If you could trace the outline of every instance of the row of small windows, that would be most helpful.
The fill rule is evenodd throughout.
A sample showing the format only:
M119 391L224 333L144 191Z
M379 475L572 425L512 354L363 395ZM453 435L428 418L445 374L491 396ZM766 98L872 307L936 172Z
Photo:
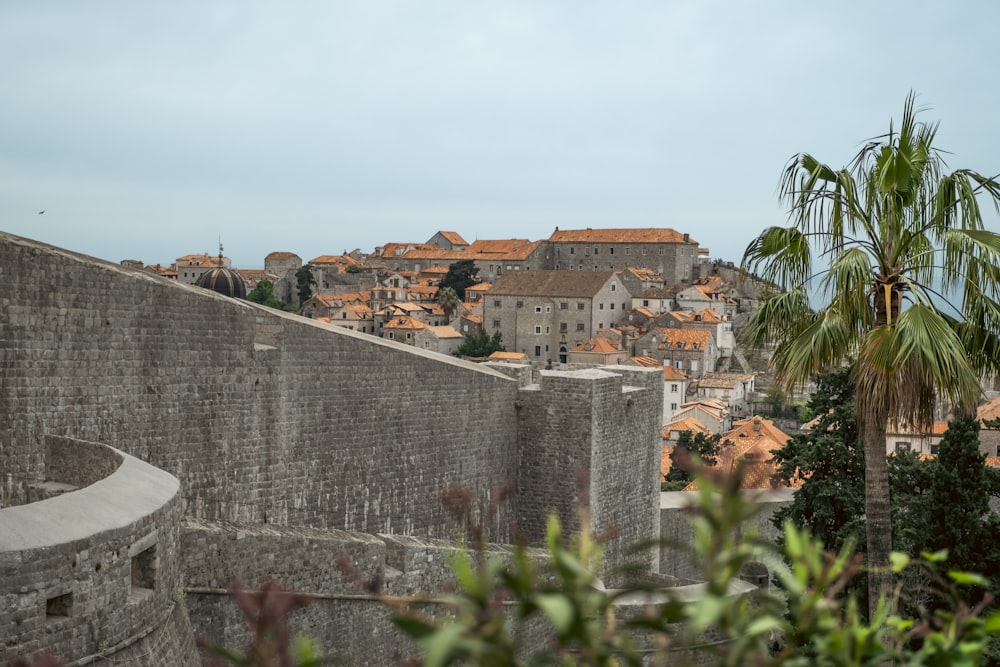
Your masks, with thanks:
M576 247L572 245L569 249L569 255L576 255ZM615 255L615 247L608 247L608 255ZM593 250L594 256L599 255L600 248L594 245ZM644 247L640 249L643 256L648 255L648 247ZM631 247L625 247L624 250L625 255L631 255ZM659 255L665 255L666 251L665 247L659 247ZM555 255L561 255L561 249L558 245L555 249ZM589 248L584 248L582 252L586 255L590 255Z

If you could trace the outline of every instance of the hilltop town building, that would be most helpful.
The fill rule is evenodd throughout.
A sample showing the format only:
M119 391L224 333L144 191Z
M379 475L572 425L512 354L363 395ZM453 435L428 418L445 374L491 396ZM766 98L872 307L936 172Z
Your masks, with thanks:
M612 324L624 314L631 299L619 275L611 271L584 272L552 271L514 271L501 276L485 296L483 306L484 330L489 333L500 331L506 350L521 352L533 361L543 362L550 358L567 364L569 351Z

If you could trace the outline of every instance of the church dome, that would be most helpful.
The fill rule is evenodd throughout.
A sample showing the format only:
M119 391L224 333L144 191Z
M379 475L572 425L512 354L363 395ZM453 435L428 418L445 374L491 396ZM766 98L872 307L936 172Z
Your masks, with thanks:
M199 287L213 290L225 296L243 299L247 297L247 289L244 281L236 272L221 266L210 269L199 277L196 283Z

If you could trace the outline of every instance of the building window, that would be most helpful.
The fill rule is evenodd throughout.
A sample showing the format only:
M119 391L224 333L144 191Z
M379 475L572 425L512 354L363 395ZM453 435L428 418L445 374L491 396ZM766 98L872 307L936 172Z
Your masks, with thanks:
M645 257L648 253L648 249L646 248L642 248L642 250L641 254Z
M937 455L939 451L939 444L931 444L930 447L930 454L935 455Z
M520 301L520 300L516 302L516 308L521 309L519 308L523 308L523 301Z
M542 311L542 307L540 306L536 306L535 309L535 313L541 313Z
M500 308L501 306L501 302L499 299L495 299L493 302L493 307L496 308Z
M575 247L570 247L570 254L573 255L575 254Z
M660 247L659 250L659 255L665 255L665 249L664 247Z
M560 305L560 310L567 310L568 308L568 302L561 302Z
M408 332L407 334L406 332L406 340L411 340L412 338L412 334Z
M631 249L630 247L626 247L625 249L625 253L626 255L630 255L631 253Z
M550 328L551 327L547 326L545 328L545 333L548 334L550 333Z
M676 411L678 406L677 403L671 403L671 407L669 408L673 411Z
M598 271L599 269L599 267L596 263L594 266L594 271Z
M605 304L601 303L599 305L599 310L604 310L604 305Z
M568 324L566 322L562 322L559 326L560 328L560 332L567 332L568 328Z
M615 309L615 304L613 301L609 306L611 310Z
M598 255L599 251L599 249L598 247L594 247L593 251L595 256Z
M622 302L621 307L622 310L626 310L627 308L626 302Z
M499 319L495 319L494 321L493 319L493 328L495 329L499 329L501 325L501 321Z
M614 254L614 247L610 247L609 250L609 254L612 255Z
M559 257L561 248L557 246L555 249L555 255Z
M584 323L580 322L579 321L576 325L576 331L581 332L585 330L585 328ZM998 447L998 452L1000 452L1000 447ZM1000 456L1000 453L998 453L998 456Z
M644 307L648 307L649 305L649 301L647 300L642 300L642 306Z
M389 333L388 331L388 338L390 339L394 339L394 332L390 331Z
M540 357L541 355L541 346L535 346L534 349L534 356L536 357Z
M550 305L546 305L545 310L546 313L551 313L551 307Z
M577 310L579 311L583 311L585 308L585 304L582 302L578 302L577 305Z
M906 441L897 441L895 444L895 452L907 452L911 451L911 443Z
M541 326L535 326L534 329L535 334L541 334Z
M671 384L671 388L670 391L676 394L679 390L679 385L675 383Z
M616 283L612 283L611 286L611 291L614 292L616 291Z
M70 616L73 604L73 597L71 592L65 594L46 599L46 617L50 618L55 617L66 617Z

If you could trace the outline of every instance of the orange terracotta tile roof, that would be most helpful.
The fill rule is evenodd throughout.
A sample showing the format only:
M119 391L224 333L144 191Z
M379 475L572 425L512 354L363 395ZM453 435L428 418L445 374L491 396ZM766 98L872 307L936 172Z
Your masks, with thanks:
M362 320L369 320L373 319L374 314L371 308L363 304L349 304L342 306L346 311L353 315L355 319Z
M457 232L447 231L439 231L438 234L439 234L450 243L453 245L470 245Z
M720 315L710 308L706 308L691 315L691 319L697 321L700 316L700 322L708 322L717 323L723 321Z
M738 383L748 383L753 379L753 375L739 373L707 372L702 375L698 382L699 389L700 388L734 389Z
M527 359L526 353L514 352L497 351L489 355L488 359L496 361L526 361Z
M710 432L703 424L693 417L684 417L679 419L675 419L663 427L664 431L669 439L670 432L677 432L690 431L694 434L702 433L709 434Z
M631 361L636 365L642 367L661 367L661 362L651 357L645 356L632 356Z
M1000 396L989 401L981 405L977 408L977 419L981 421L986 420L991 420L1000 418Z
M656 318L655 314L647 308L643 307L639 307L634 309L634 311L650 318Z
M492 286L492 284L484 281L470 286L466 288L466 292L472 291L479 292L485 292L489 291Z
M297 254L291 252L277 251L276 252L272 252L266 255L265 259L279 260L295 258L299 258Z
M571 351L578 352L613 353L621 351L615 343L604 337L598 337L585 340Z
M689 379L687 375L682 371L672 366L664 366L664 377L665 381L684 381Z
M640 280L645 281L664 281L663 277L652 269L641 267L636 267L630 266L625 270Z
M744 477L741 482L741 489L760 489L775 488L774 476L778 469L773 458L773 452L782 448L791 438L765 418L754 416L735 425L733 429L724 434L717 468L728 473L733 473L738 465L743 465ZM696 480L684 490L698 490L698 484Z
M706 330L694 330L671 328L656 328L665 338L664 342L660 344L659 349L668 349L693 350L696 343L699 350L705 350L710 341L710 332Z
M385 324L385 329L414 330L427 328L428 325L410 316L404 315L398 315L393 317L390 321Z
M605 243L684 243L697 245L697 242L689 238L685 242L684 235L670 228L621 228L613 229L555 230L548 240L552 242Z
M482 324L482 315L469 314L462 316L467 320L472 323L478 324Z
M612 279L620 281L611 271L574 271L533 270L529 271L508 271L498 278L490 291L490 295L513 296L579 297L592 298Z
M434 334L434 336L440 339L459 339L464 338L462 334L450 326L428 326L427 330Z
M533 242L524 239L505 239L501 240L475 240L468 248L467 252L472 255L480 255L501 256L511 259L524 259L531 254L540 243L539 241Z

